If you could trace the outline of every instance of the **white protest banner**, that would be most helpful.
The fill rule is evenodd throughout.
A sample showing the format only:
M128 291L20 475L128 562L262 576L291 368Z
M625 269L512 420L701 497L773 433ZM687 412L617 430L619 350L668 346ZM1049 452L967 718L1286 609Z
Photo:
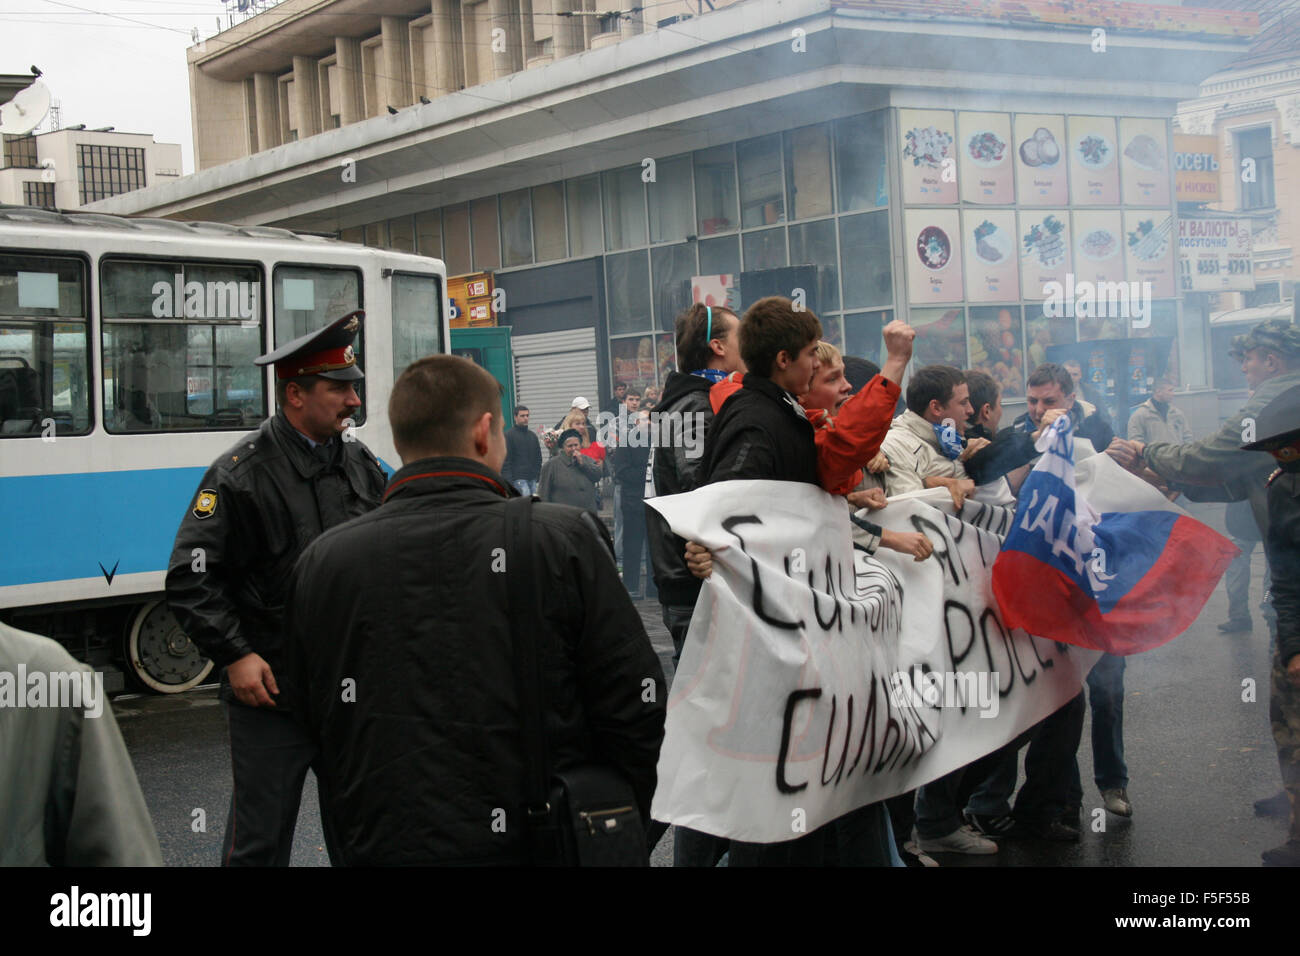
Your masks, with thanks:
M714 573L702 590L672 689L652 811L654 818L723 837L764 844L794 839L862 805L915 789L1003 745L1074 697L1098 653L1005 630L991 595L990 571L1014 512L998 506L967 502L958 520L946 492L923 492L891 500L872 520L891 531L922 531L932 540L935 555L922 562L883 548L872 558L854 547L846 503L809 484L730 480L683 495L649 499L677 533L713 549Z

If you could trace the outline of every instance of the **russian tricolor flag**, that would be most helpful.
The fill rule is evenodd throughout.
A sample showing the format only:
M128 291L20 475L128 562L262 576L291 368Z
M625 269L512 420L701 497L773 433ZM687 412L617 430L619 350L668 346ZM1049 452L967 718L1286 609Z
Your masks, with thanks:
M1042 456L1021 487L1014 523L992 568L992 587L1005 623L1038 636L1124 656L1157 647L1183 632L1195 619L1238 549L1227 539L1183 512L1147 483L1126 471L1102 453L1079 462L1077 488L1070 416L1060 416L1040 438L1036 447Z

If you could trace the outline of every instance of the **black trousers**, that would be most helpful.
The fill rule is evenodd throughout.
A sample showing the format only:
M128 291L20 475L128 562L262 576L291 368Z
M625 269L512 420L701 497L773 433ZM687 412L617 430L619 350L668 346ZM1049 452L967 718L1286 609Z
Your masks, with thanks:
M644 500L643 496L634 494L629 487L623 486L622 497L623 552L621 556L622 562L624 583L630 593L636 594L641 592L641 572L643 557L648 558L646 551L646 543L647 531ZM648 585L648 590L653 590L653 578L652 573Z
M316 762L317 748L291 714L271 708L253 708L234 702L222 701L228 723L233 775L233 790L224 839L222 864L226 866L289 866L305 773ZM334 858L332 840L325 838Z

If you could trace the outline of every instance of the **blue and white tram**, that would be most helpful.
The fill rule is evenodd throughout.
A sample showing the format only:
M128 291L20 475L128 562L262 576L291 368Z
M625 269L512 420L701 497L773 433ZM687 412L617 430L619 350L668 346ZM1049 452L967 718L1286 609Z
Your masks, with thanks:
M395 375L418 356L450 351L445 268L440 260L370 248L276 228L131 218L0 205L0 617L14 626L49 635L101 670L119 666L133 681L159 692L179 692L204 680L212 666L179 629L163 601L163 581L174 535L208 465L274 411L273 371L253 366L254 357L355 309L367 311L355 351L365 374L355 432L390 470L398 464L386 418L386 401Z

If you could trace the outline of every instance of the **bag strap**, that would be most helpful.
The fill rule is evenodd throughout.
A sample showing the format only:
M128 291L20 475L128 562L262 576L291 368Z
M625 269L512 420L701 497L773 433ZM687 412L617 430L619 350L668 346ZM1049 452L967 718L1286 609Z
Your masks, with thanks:
M505 508L506 542L506 593L512 639L514 670L522 740L526 765L526 808L530 823L541 823L549 816L550 762L545 733L542 673L536 640L533 636L538 627L536 616L542 608L540 583L534 566L532 504L531 495L508 499Z

